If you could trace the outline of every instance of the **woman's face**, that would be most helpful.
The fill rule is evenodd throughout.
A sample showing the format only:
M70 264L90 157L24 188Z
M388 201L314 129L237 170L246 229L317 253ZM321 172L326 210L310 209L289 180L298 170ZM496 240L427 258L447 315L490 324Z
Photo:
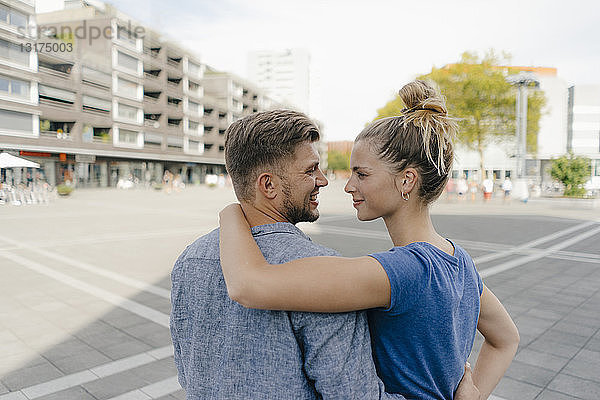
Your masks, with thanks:
M366 143L359 141L354 146L351 154L350 163L352 174L344 189L348 193L352 195L353 199L353 205L357 210L357 218L362 221L367 221L390 215L397 210L402 200L400 191L396 188L395 175L390 170L389 166L379 158L379 156L372 151Z

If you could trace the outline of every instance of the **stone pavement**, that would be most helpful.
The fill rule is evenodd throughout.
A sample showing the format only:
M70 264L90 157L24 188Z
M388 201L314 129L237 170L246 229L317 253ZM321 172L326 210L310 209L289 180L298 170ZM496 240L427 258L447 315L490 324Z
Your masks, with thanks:
M176 380L168 329L170 269L184 246L216 226L218 209L234 199L230 190L198 187L172 194L150 191L80 190L47 206L0 206L0 399L169 399L185 397ZM520 328L521 342L517 357L494 393L499 399L600 399L600 214L596 211L492 202L487 204L442 202L434 207L434 224L448 237L454 239L473 255L488 287L502 300ZM321 222L301 226L315 240L351 256L386 249L391 245L382 222L358 223L351 206L338 181L321 194ZM475 357L482 340L478 336L471 360Z

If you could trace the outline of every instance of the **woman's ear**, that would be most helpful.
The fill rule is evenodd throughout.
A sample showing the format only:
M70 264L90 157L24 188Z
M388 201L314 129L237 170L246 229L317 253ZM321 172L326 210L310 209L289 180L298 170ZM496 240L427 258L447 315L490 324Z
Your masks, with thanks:
M258 176L257 181L257 190L261 195L270 200L274 199L277 195L278 178L272 173L263 173Z
M410 193L416 186L418 178L418 174L415 168L407 168L397 176L398 187L399 187L401 192L406 193Z

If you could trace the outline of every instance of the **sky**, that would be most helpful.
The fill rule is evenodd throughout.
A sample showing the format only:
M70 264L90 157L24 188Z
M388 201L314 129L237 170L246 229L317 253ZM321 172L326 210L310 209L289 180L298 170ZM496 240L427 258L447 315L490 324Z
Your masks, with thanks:
M436 67L458 61L465 50L482 54L489 49L512 54L512 65L555 67L568 85L585 84L600 84L600 3L596 0L547 1L515 0L491 1L482 0L372 1L337 0L333 1L239 0L113 0L109 2L125 13L159 31L199 55L202 61L218 69L232 72L245 78L247 74L247 55L249 51L306 48L311 53L311 93L309 114L323 123L326 140L352 140L376 115L376 110L390 100L404 84ZM62 8L62 0L36 0L38 12Z

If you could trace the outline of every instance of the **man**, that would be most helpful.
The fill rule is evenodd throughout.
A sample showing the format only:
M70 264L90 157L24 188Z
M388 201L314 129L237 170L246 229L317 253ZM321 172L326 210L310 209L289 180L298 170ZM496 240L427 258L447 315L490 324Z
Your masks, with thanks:
M383 384L376 375L371 353L371 345L365 314L361 312L331 314L254 310L245 308L229 299L219 262L218 229L189 245L176 262L172 274L172 298L171 329L179 380L189 399L403 399L401 395L385 393ZM318 129L305 115L288 109L253 114L233 123L226 131L225 159L236 195L243 206L258 245L269 262L278 264L302 257L325 255L337 255L334 251L314 243L294 225L303 221L314 221L319 217L317 196L320 188L329 184L320 169L316 143L319 139ZM479 398L468 373L455 398L465 400Z

